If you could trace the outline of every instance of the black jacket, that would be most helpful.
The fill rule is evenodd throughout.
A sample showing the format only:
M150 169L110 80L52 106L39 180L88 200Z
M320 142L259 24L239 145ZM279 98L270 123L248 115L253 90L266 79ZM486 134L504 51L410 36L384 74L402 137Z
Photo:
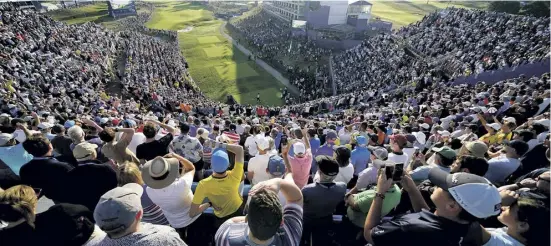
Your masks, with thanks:
M35 158L21 167L20 174L22 184L28 185L34 188L41 188L44 195L50 199L56 201L61 198L64 191L62 186L67 174L73 167L65 162L61 162L56 159L51 157L45 158Z

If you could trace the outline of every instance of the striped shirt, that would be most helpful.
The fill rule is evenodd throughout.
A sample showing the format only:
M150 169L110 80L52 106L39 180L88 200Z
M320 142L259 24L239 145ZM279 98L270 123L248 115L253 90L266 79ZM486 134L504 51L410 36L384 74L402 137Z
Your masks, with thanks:
M302 234L303 226L302 222L303 216L303 211L302 207L296 204L287 204L284 208L284 213L283 218L284 222L282 227L277 231L275 236L265 245L276 246L292 246L299 245ZM247 245L256 246L256 244L250 240L248 236L249 230L248 224L246 222L240 223L234 223L230 218L219 228L215 236L215 241L217 246L245 246Z
M232 144L239 144L240 136L239 134L230 132L224 132L223 135L225 135L230 139Z
M143 209L143 216L141 221L153 224L162 225L169 225L169 223L162 211L161 208L151 201L145 189L147 187L145 184L143 185L144 191L141 198L141 202Z

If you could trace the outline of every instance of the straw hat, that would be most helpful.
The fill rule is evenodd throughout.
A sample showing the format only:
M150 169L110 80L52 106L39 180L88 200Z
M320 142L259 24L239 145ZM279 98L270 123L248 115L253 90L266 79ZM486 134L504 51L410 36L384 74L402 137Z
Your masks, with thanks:
M145 184L150 187L154 189L161 189L167 187L171 184L180 176L179 169L180 165L178 159L174 158L169 158L157 157L145 163L142 169L142 178Z

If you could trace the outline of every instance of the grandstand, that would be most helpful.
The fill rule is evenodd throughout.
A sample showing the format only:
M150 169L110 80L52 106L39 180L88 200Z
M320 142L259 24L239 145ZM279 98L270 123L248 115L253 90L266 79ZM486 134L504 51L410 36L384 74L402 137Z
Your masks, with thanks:
M0 3L0 245L277 245L550 245L550 150L551 60L549 18L458 8L439 10L395 31L358 36L358 24L371 18L371 3L362 0L351 4L305 1L266 1L228 22L192 15L194 26L157 29L166 3L139 2L135 2L136 14L111 20L108 28L96 21L70 25L31 8L32 3ZM262 59L281 72L300 92L297 96L282 90L284 106L261 106L265 94L256 93L256 104L242 104L232 95L224 95L221 101L208 97L198 85L206 76L196 76L189 71L200 63L189 58L181 49L197 49L212 60L221 59L227 34L251 53L250 60ZM207 72L223 74L240 73L245 82L259 76L254 63L217 65ZM358 40L357 45L332 49L313 41L310 35L293 35L298 29L319 31L319 40ZM174 8L188 8L196 15L207 11L207 6L177 2ZM183 40L191 28L200 30L202 35ZM226 81L220 81L208 90L225 91ZM332 17L313 23L325 11Z

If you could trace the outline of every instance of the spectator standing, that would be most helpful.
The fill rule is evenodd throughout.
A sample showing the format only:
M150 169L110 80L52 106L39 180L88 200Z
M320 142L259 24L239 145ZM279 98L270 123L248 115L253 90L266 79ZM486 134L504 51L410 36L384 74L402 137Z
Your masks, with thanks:
M62 186L67 174L73 167L66 163L59 161L52 156L53 148L48 139L38 135L28 138L22 145L29 154L33 155L33 159L21 167L20 172L21 182L34 188L38 188L42 189L42 193L47 197L55 202L59 199L63 199L64 195Z
M274 245L299 245L301 239L303 228L303 224L302 220L303 214L303 198L300 189L292 181L275 178L260 183L252 189L249 194L250 198L247 217L243 216L231 218L221 225L216 234L215 239L217 245L263 245L267 244ZM286 199L286 205L282 207L278 197L280 190Z
M190 126L184 123L183 122L180 126L181 132L179 136L174 139L170 145L172 150L177 154L185 158L193 163L195 172L195 180L201 180L203 177L204 162L202 158L203 156L203 147L199 140L195 137L189 136ZM200 127L196 129L201 129Z
M307 183L309 178L310 171L312 163L312 155L307 134L303 134L304 139L303 142L298 142L292 143L292 145L294 152L294 156L289 156L289 150L291 146L291 143L288 144L284 152L281 154L285 156L286 154L293 171L293 178L298 187L300 188L304 187Z
M371 163L368 168L364 169L363 171L359 173L358 179L355 186L349 192L349 194L355 194L375 184L376 184L378 176L379 169L385 166L385 162L388 158L388 152L386 148L369 146L368 149L370 152L370 161Z
M434 163L427 164L425 160L425 156L421 154L417 156L423 165L412 170L410 168L406 169L408 173L414 181L419 183L427 179L430 171L433 168L438 168L446 172L450 173L450 166L454 163L456 158L456 154L454 150L446 146L441 148L432 148L432 151L434 151Z
M136 183L142 186L144 190L141 197L141 202L144 213L143 211L142 223L143 222L160 225L169 225L169 223L160 207L152 201L145 190L147 186L142 179L142 175L137 163L127 162L119 166L118 173L118 185L123 186L129 183Z
M136 132L136 130L137 124L135 120L129 119L125 119L127 120L122 121L122 124L123 128L131 128L135 130L135 131L130 142L127 147L130 151L136 155L137 149L136 151L138 145L144 143L146 138L142 132ZM117 132L116 137L117 141L120 141L121 137L126 134L122 132Z
M406 161L410 158L409 157L406 153L403 152L403 150L406 146L407 142L407 139L405 135L399 134L394 134L389 137L390 139L390 145L391 151L388 156L388 160L397 164L401 163L404 164L404 168L408 165Z
M142 175L143 180L147 186L146 190L150 199L162 209L163 213L172 227L176 229L181 238L191 244L193 244L190 240L193 236L197 237L200 230L194 231L192 223L199 218L200 214L193 217L188 216L193 197L191 189L195 168L192 162L179 155L173 153L169 153L163 157L158 157L144 164Z
M102 153L108 158L114 160L117 164L121 164L127 161L132 162L139 163L139 161L135 154L128 149L128 147L133 138L135 131L133 128L107 128L99 133L99 138L105 143L102 147ZM124 133L117 142L115 139L116 135L119 132Z
M90 246L109 245L137 245L141 246L152 245L160 245L179 246L186 245L179 237L178 233L171 227L161 225L157 225L141 222L143 214L143 210L140 199L144 189L139 185L132 182L121 187L114 188L103 195L97 205L94 211L94 218L96 223L107 235L93 238L86 244Z
M351 156L351 162L353 166L354 170L354 175L357 177L361 172L367 168L370 161L371 154L367 147L368 143L368 141L366 137L362 135L360 135L356 137L356 146L353 151L352 149Z
M51 141L51 142L56 154L59 156L73 156L71 148L72 141L69 137L65 135L65 128L61 125L57 124L52 127L52 133L56 135L55 136Z
M175 130L173 127L167 125L157 121L147 121L143 128L143 133L146 138L145 142L137 146L136 151L136 155L140 162L141 163L151 160L158 156L165 156L168 152L168 147L173 139ZM154 139L157 133L157 125L168 131L168 134L162 137L158 140Z
M248 169L247 175L247 179L250 181L252 186L253 186L263 181L270 179L270 175L266 171L268 167L268 164L271 154L269 153L270 151L269 141L267 137L261 136L256 136L255 140L258 151L258 155L257 155L249 160L247 169Z

